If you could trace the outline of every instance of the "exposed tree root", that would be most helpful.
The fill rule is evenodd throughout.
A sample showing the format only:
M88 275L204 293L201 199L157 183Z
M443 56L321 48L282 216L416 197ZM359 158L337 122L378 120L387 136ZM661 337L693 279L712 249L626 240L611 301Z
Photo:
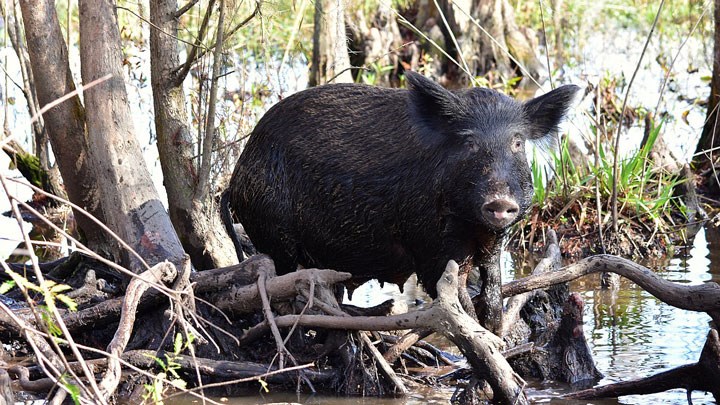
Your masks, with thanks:
M169 264L164 278L149 271L131 282L124 297L112 299L90 306L97 298L99 281L90 270L75 277L81 286L71 294L82 301L86 307L75 313L62 313L68 331L86 333L88 337L115 336L108 347L110 360L98 359L85 361L95 374L106 372L100 389L105 393L115 391L122 367L130 365L142 370L155 366L152 357L170 356L187 375L195 374L199 390L212 385L219 380L249 381L272 372L274 376L265 381L296 385L301 378L312 391L319 381L323 386L341 388L347 393L378 395L408 393L405 383L391 367L406 349L431 332L441 333L459 348L471 366L467 372L472 382L465 387L463 397L479 399L485 393L495 403L527 403L523 379L514 372L505 358L524 356L544 364L562 363L568 370L556 370L543 377L570 381L597 376L582 335L582 302L576 294L566 301L564 317L543 341L525 342L508 351L503 351L505 343L497 336L481 326L463 310L458 299L459 267L450 261L438 285L438 298L427 308L399 315L383 316L389 307L387 303L380 306L377 316L349 316L336 301L333 286L348 279L350 275L329 270L307 269L275 277L273 263L267 256L257 255L238 265L185 275L173 290L157 286L173 278L175 267ZM629 278L663 301L680 308L708 312L716 319L720 309L720 286L712 282L697 286L685 286L663 280L648 269L622 258L606 255L594 256L557 271L559 255L556 239L551 230L546 255L529 277L508 283L502 287L503 296L510 297L500 331L505 335L516 325L524 324L520 315L529 302L543 302L553 296L552 306L565 301L568 293L539 290L595 272L613 272ZM55 364L47 379L30 380L28 370L20 367L8 370L26 390L44 392L57 384L58 370L77 374L78 366L64 360L48 345L47 334L32 332L38 320L29 308L0 313L0 333L25 339ZM718 366L717 343L707 343L699 363L679 369L668 379L689 389L714 391L718 373L711 369ZM180 355L162 352L168 346L166 339L179 326L186 336L195 336L197 344L212 342L218 351L203 349L202 354ZM455 365L456 361L435 350L413 348L418 363ZM382 355L368 331L392 331L413 329L403 338L379 338L395 344ZM141 335L139 343L130 342L135 312L154 323L155 332L139 331L133 335L167 334L161 339ZM146 348L150 341L157 351L125 351L129 348ZM261 338L274 336L275 346L268 349ZM620 392L602 387L596 389L599 396ZM292 373L282 373L287 359L295 365ZM87 332L88 327L104 329L105 336ZM246 357L237 351L253 351L256 347L263 351ZM229 355L258 362L227 361ZM278 367L271 367L273 354L279 354ZM313 360L321 362L310 368L301 364ZM713 331L707 341L717 342L717 334ZM222 344L215 343L216 336L227 336ZM209 326L220 334L214 335L203 329ZM202 303L203 312L195 310L195 302ZM201 318L209 313L215 319ZM568 358L578 361L566 365Z
M516 323L520 316L520 312L525 305L540 291L539 289L515 295L509 298L504 314L503 319L502 326L499 332L499 336L505 336ZM537 275L553 271L559 268L561 264L561 256L555 232L551 230L547 236L547 247L544 258L538 263L532 273L532 275Z
M165 261L156 265L144 272L138 277L132 279L127 289L122 309L120 322L113 338L106 350L109 354L107 370L105 375L99 384L100 392L108 399L113 395L120 381L121 367L119 356L123 353L132 333L138 304L143 293L154 283L168 283L173 281L177 275L176 267L172 263Z

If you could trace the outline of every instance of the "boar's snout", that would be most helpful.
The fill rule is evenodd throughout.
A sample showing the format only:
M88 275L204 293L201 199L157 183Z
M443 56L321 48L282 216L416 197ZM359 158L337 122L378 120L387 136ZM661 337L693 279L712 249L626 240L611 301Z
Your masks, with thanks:
M490 224L498 228L505 228L515 221L519 213L519 205L512 199L508 197L497 197L486 202L482 205L481 210L484 219Z

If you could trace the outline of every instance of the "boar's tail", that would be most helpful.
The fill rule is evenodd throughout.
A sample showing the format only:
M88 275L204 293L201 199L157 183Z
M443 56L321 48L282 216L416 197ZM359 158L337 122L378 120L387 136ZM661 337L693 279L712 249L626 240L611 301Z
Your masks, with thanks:
M236 231L230 210L229 199L229 193L227 189L222 195L220 202L221 217L227 231L233 243L239 262L242 262L246 257L245 255L249 256L255 253L255 249L247 238L247 240L243 241Z

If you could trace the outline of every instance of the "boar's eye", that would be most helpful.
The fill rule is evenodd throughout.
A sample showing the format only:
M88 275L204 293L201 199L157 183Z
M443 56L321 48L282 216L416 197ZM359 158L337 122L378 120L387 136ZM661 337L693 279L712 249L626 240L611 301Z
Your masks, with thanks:
M465 144L468 149L472 152L478 152L479 150L479 146L476 141L472 136L469 136L465 137Z
M511 148L512 152L515 153L522 151L524 148L524 139L518 136L516 136L512 139Z

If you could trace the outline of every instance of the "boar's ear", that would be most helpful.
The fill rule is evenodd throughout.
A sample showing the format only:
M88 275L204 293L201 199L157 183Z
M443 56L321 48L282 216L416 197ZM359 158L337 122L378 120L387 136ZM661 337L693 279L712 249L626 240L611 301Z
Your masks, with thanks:
M530 139L540 139L557 131L559 125L570 108L574 107L576 98L579 93L580 87L573 85L565 85L551 91L543 95L528 101L523 104L523 108L527 117L531 129L530 134Z
M458 96L422 75L411 71L406 71L405 76L409 89L409 113L411 121L419 130L419 135L426 141L433 143L445 141L442 137L437 137L438 133L447 133L453 122L463 117L462 104Z

